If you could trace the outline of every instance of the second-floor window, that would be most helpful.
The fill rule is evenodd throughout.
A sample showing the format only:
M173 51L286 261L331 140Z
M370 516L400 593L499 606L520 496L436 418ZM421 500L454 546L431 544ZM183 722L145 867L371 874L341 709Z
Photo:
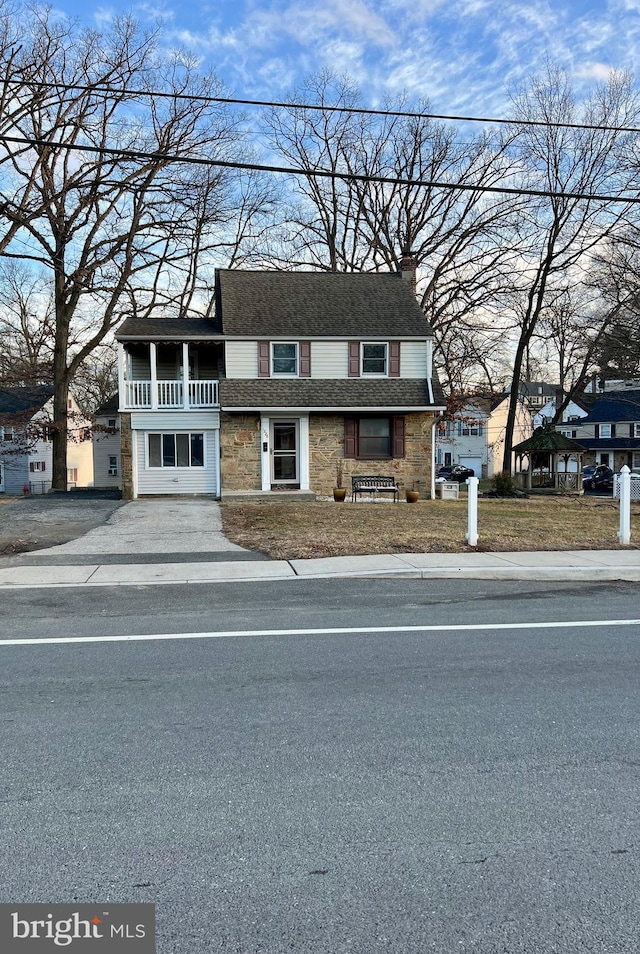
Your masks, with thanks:
M4 428L0 426L0 439L7 441L12 441L14 438L14 428L5 426Z
M612 428L611 424L600 424L599 429L599 438L612 438Z
M272 375L277 376L296 376L298 373L298 345L294 342L272 342Z
M640 438L640 423L634 423L633 426L633 437L636 438Z
M362 366L361 371L362 375L379 375L383 376L387 375L387 343L362 343Z

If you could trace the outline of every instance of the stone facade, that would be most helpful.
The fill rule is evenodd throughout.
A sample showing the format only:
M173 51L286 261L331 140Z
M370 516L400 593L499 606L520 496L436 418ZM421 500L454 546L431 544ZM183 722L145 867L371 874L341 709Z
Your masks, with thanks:
M343 461L343 485L350 493L351 477L355 475L375 474L394 476L402 489L410 489L414 484L424 498L430 494L432 452L431 454L432 426L436 415L428 412L405 414L405 458L379 461L344 459L344 415L311 414L309 422L309 461L310 489L320 496L330 496L336 484L336 468L338 459Z
M261 451L260 414L233 414L222 412L220 416L220 462L222 495L228 491L261 491Z
M122 413L120 421L120 447L122 482L122 496L124 500L129 500L133 499L133 445L132 440L131 417L131 413Z

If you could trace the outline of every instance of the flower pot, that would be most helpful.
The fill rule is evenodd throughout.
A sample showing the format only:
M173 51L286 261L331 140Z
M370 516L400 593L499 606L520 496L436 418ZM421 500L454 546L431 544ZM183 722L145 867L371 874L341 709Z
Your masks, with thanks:
M414 503L418 501L420 495L419 491L415 490L406 490L405 495L406 493L406 501L409 503Z
M335 501L340 502L344 502L346 495L346 488L337 488L337 487L333 489L333 496Z

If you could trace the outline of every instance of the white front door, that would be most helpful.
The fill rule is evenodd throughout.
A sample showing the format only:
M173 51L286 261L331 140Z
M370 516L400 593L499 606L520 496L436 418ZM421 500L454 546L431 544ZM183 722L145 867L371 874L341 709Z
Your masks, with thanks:
M270 428L271 468L271 485L300 485L299 450L299 422L295 420L272 420Z

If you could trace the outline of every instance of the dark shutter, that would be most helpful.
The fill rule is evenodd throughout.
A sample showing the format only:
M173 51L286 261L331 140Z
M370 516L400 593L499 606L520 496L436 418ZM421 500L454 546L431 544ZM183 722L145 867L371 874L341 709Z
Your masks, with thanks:
M269 353L270 345L268 341L258 341L258 377L270 377L270 366Z
M405 458L405 418L402 416L397 416L392 419L393 425L393 431L392 454L394 458Z
M616 426L615 424L611 424L611 429L610 434L611 432L611 438L614 438L616 435Z
M299 344L299 377L310 377L311 374L310 341L301 341Z
M357 450L357 432L356 419L352 417L345 417L344 422L344 457L346 458L355 459Z
M594 433L595 439L599 439L599 424L595 424Z
M634 427L634 423L629 424L629 436L632 438L636 437L635 436Z
M348 343L348 377L360 377L360 343L357 341L352 341Z
M389 377L400 377L400 342L389 342L389 369L388 373Z

